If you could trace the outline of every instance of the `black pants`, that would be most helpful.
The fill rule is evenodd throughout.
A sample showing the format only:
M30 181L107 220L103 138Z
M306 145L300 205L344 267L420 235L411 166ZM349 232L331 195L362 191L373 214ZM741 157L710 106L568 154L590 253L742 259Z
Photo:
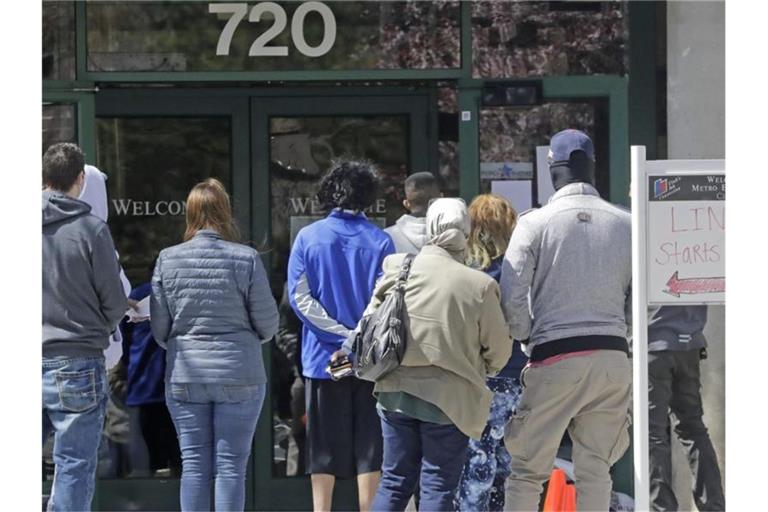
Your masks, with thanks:
M706 427L702 420L703 411L700 390L700 360L698 350L686 351L662 351L649 353L649 431L651 508L658 511L678 511L678 503L671 486L671 462L670 427L671 425L686 450L693 477L693 495L696 506L700 511L725 511L724 497L717 458ZM670 426L670 410L675 420Z
M181 466L180 450L176 431L165 403L139 405L139 419L143 437L147 446L150 460L150 468L152 472L162 469L169 468L173 474L180 474Z

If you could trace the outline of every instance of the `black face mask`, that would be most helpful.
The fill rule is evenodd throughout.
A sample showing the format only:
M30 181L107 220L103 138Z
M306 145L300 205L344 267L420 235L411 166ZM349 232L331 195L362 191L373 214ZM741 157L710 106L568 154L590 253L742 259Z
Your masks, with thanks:
M554 188L556 191L569 184L574 183L586 183L595 186L595 173L594 162L590 159L581 151L576 151L571 154L569 161L557 161L550 164L550 172Z

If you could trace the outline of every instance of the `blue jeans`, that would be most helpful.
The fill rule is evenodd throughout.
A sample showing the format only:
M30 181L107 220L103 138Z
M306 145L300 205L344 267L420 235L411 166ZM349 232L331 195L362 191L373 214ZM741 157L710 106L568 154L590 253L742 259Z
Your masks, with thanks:
M504 511L505 492L504 485L511 472L511 458L504 444L505 427L510 420L523 390L518 379L501 378L487 378L488 387L494 394L490 410L489 420L480 440L470 439L468 453L457 495L458 511Z
M266 392L266 384L246 386L210 384L178 384L168 383L166 387L166 402L178 435L182 458L182 473L180 491L181 511L210 511L210 496L211 484L215 476L215 511L243 510L245 501L245 477L247 464L251 451L253 437Z
M453 424L443 425L421 421L400 413L380 410L384 448L381 480L371 509L375 511L404 511L419 482L420 488L419 512L425 512L453 510L455 493L466 456L468 437Z
M48 511L81 511L90 510L95 487L95 476L97 465L97 454L104 421L107 398L105 362L103 357L86 358L42 358L42 413L43 445L51 432L55 433L53 453L55 471L51 494L48 504Z

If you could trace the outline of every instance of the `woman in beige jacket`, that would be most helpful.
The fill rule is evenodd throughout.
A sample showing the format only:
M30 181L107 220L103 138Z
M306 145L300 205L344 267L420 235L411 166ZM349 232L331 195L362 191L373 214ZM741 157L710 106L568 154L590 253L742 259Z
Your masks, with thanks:
M485 426L492 396L485 384L486 376L496 374L509 360L512 345L501 309L499 288L495 280L484 273L464 265L470 221L466 205L461 199L446 198L433 201L426 216L428 242L413 261L405 292L407 336L407 348L401 365L376 383L374 390L382 423L384 450L381 481L371 509L379 511L403 511L420 478L420 510L452 510L455 493L466 454L469 437L479 439ZM383 260L384 274L375 290L368 312L376 308L396 281L404 256L396 253Z

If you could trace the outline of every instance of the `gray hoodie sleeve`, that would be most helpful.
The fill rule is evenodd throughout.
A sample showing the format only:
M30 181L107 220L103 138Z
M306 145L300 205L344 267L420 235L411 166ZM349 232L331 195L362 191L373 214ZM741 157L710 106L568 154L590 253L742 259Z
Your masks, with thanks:
M156 342L163 348L167 347L167 341L171 328L171 317L162 281L162 274L161 270L162 260L162 255L157 259L151 283L152 287L152 292L150 300L150 320L153 336Z
M126 313L128 306L127 299L120 278L120 269L113 241L106 225L102 225L92 242L91 251L91 257L94 287L99 299L101 311L111 331L113 331Z
M277 333L279 325L279 315L276 303L272 294L263 264L259 255L257 253L254 257L248 301L248 311L251 324L253 328L262 340L267 341L271 339Z

